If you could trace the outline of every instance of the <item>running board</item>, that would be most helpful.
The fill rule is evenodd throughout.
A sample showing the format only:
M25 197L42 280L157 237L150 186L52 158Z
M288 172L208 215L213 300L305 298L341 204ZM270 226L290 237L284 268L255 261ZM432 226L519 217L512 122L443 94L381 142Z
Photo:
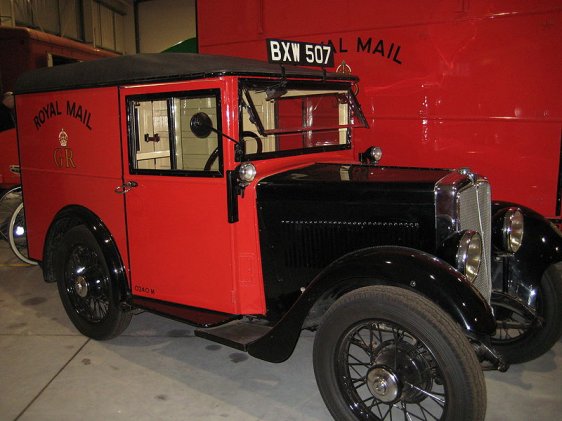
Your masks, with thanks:
M271 329L271 327L255 323L251 323L237 320L219 326L205 329L195 329L195 335L221 344L230 347L246 352L248 351L248 346L268 333Z
M140 308L172 319L177 321L184 322L199 328L205 328L217 326L240 318L240 316L231 314L218 312L197 308L171 303L151 299L137 296L133 296L131 302L133 308Z

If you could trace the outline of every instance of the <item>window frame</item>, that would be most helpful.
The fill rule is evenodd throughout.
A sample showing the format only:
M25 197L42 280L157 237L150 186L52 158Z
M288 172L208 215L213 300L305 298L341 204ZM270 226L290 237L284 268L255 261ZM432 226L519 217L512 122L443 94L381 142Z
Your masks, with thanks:
M303 155L334 151L347 150L352 149L352 127L346 128L346 143L337 145L311 147L269 152L246 154L241 158L241 161L250 160L254 161L274 158ZM243 128L243 122L244 100L252 101L247 92L251 89L262 89L280 81L273 79L262 79L240 78L238 87L239 93L239 104L240 138L242 138L243 131L250 128ZM337 89L344 89L351 92L351 84L346 82L331 82L319 81L297 80L286 80L287 84L290 88L311 90L312 89L322 90ZM257 123L257 130L263 129L263 124L260 119Z
M220 88L213 88L209 89L185 90L177 91L169 91L146 94L140 94L126 95L125 100L127 115L127 128L129 165L129 174L136 175L179 176L187 177L220 178L224 176L223 148L222 129L222 115L221 92ZM205 96L210 97L214 97L216 106L217 120L216 134L217 138L218 154L217 158L218 162L218 170L188 170L175 168L167 169L143 169L134 167L139 163L136 157L137 151L137 140L141 141L139 130L135 113L136 108L133 103L144 101L167 101L167 116L169 135L170 165L173 167L177 166L177 162L175 140L176 133L175 120L170 103L175 98L196 98Z

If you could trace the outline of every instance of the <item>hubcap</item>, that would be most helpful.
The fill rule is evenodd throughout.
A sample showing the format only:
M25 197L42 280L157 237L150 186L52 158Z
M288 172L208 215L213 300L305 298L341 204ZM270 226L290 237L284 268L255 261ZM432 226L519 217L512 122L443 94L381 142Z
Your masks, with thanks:
M89 323L98 323L102 322L109 316L111 301L110 279L102 259L97 251L86 245L80 244L76 244L71 250L66 260L65 267L65 283L66 295L75 313Z
M367 385L372 394L379 400L386 403L394 402L400 397L402 389L401 385L397 376L387 367L376 366L371 368L367 376Z
M435 360L432 352L426 345L411 333L398 325L388 321L368 320L356 325L348 332L340 343L337 364L337 369L341 390L348 406L358 419L390 420L394 419L439 420L444 416L447 403L446 396L447 392L440 369Z
M74 284L74 288L76 293L79 297L84 298L87 296L88 292L88 285L86 279L82 276L78 276L75 280Z

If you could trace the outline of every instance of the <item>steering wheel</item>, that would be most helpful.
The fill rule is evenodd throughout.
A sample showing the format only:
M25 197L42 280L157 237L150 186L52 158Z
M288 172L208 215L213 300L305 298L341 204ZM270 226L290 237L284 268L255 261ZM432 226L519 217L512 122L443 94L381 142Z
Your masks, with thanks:
M256 141L257 149L256 153L260 154L263 150L263 144L261 139L258 135L251 131L242 131L242 137L240 141L245 153L245 142L244 137L250 137ZM204 167L204 171L210 171L213 164L217 158L219 153L218 145L212 152L206 162Z
M256 153L261 154L263 150L263 146L262 139L255 133L251 131L243 131L242 134L242 140L241 140L244 150L244 154L245 152L245 142L244 137L249 137L255 140L257 147Z

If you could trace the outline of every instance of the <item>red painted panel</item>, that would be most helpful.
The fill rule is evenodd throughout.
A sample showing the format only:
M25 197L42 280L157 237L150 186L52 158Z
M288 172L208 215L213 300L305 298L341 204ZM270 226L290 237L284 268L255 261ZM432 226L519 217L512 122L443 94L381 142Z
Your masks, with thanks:
M234 234L236 226L228 223L227 204L227 186L225 177L213 178L190 176L173 176L157 174L143 175L129 173L129 161L125 165L125 181L136 181L139 185L125 194L129 244L131 248L129 253L133 294L175 303L230 313L238 313L240 307L235 283L237 279ZM125 87L121 89L121 114L126 116L126 96L142 94L211 89L224 89L226 83L219 79L211 81L196 81L180 83ZM123 127L123 156L128 157L127 132ZM224 138L223 148L232 151L232 143ZM222 106L223 121L228 120L227 113L228 106ZM263 313L263 306L253 309ZM224 95L221 103L229 102ZM260 285L258 295L263 291Z
M521 202L550 217L560 217L557 206L562 126L562 52L559 46L562 35L562 5L556 0L490 2L486 0L422 2L407 0L388 2L326 0L306 2L292 0L277 2L267 0L244 2L243 12L238 15L235 36L216 28L228 27L233 14L228 14L229 1L198 2L198 36L200 52L267 59L265 39L269 37L316 42L331 42L336 49L335 60L338 65L343 61L361 78L359 96L371 127L368 131L356 130L356 151L363 150L371 144L384 146L383 164L450 167L469 166L492 179L494 198Z
M115 239L123 258L127 254L122 196L114 192L115 187L122 184L119 114L116 88L99 88L49 93L20 95L15 98L18 111L18 130L22 176L28 233L27 232L30 257L41 260L46 232L56 213L67 205L78 205L86 207L100 217Z

